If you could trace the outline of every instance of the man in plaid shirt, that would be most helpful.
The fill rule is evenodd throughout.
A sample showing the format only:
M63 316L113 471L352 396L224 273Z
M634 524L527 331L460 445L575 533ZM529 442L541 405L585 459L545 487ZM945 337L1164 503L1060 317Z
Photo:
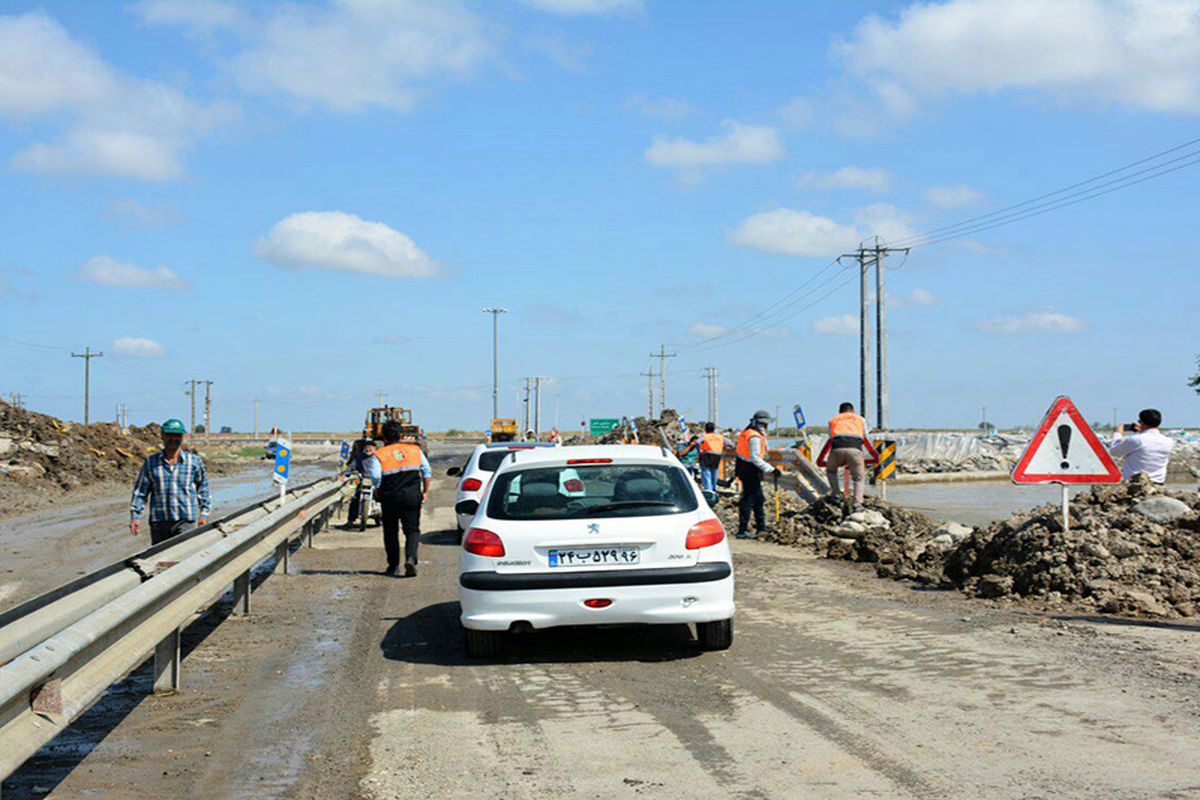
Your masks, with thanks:
M208 522L211 505L208 482L203 461L199 456L181 449L186 429L179 419L169 419L162 426L163 450L148 457L143 464L133 490L130 509L131 516L130 529L132 535L137 536L140 531L140 519L148 497L150 504L150 531L152 544L156 544L184 532L194 521L202 525Z

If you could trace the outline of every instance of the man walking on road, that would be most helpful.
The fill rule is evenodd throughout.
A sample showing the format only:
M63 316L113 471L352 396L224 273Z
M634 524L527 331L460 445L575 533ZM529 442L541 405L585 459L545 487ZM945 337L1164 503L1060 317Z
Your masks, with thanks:
M401 525L405 536L405 577L416 576L420 530L420 517L423 502L427 497L432 476L431 466L418 444L400 441L401 431L399 423L389 420L381 427L385 445L367 460L369 474L377 487L376 496L380 503L384 543L387 559L386 575L396 575L400 560L399 531Z
M765 523L764 498L762 486L762 475L776 471L764 458L767 448L765 433L772 418L766 410L760 410L755 413L739 436L736 447L736 475L742 485L742 492L739 504L739 524L736 536L741 539L756 539L758 534L750 532L748 528L750 516L753 511L757 533L770 532Z
M854 488L853 502L856 507L862 506L864 501L866 469L863 447L867 440L867 428L864 418L855 413L853 404L844 401L839 407L839 413L829 420L830 449L826 463L826 473L834 496L841 496L842 492L838 479L838 471L840 467L845 467L852 477Z
M187 429L179 419L169 419L162 426L162 450L151 455L144 461L134 486L130 507L130 530L133 537L140 533L140 519L148 498L150 505L150 522L151 544L157 544L186 531L196 522L202 525L208 522L211 506L208 481L203 461L198 455L181 450Z

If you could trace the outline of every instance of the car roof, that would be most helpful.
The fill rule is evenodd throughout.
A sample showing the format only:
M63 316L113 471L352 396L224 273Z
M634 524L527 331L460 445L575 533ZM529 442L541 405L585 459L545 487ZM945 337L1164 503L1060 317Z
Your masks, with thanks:
M493 442L485 443L481 446L485 449L522 448L544 448L558 446L554 443L548 442L514 441L509 442Z
M660 447L645 445L588 445L564 446L520 452L513 458L506 460L500 469L506 470L513 465L524 466L533 464L564 463L570 460L583 459L609 459L615 462L628 462L633 463L658 462L669 463L675 460Z

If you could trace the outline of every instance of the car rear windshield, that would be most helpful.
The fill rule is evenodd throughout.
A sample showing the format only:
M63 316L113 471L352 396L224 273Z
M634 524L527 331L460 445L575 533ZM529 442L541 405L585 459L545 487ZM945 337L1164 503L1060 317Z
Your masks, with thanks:
M698 505L689 478L681 469L672 466L603 464L599 465L570 465L539 467L507 472L498 477L491 493L487 511L489 518L508 520L538 520L609 517L652 516L694 511Z
M503 450L494 450L486 451L480 454L477 466L479 470L490 472L494 472L505 458L510 455L510 450L505 449Z

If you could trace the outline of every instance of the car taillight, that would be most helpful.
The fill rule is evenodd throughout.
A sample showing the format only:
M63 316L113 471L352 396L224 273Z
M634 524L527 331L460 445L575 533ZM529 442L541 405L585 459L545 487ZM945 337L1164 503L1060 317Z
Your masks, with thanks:
M587 464L605 464L612 463L612 458L591 458L589 459L571 459L566 462L568 465Z
M479 479L473 478L468 478L463 480L460 486L460 490L465 491L476 491L482 487L482 483Z
M563 484L565 491L576 492L583 491L584 487L582 481L575 479L567 479Z
M612 605L613 600L606 598L596 598L583 601L583 604L587 607L595 609L605 608Z
M699 549L717 544L725 538L725 530L720 521L714 518L700 522L689 529L686 540L686 549Z
M470 528L464 538L463 546L466 551L477 555L489 557L501 557L505 555L505 551L502 541L498 535L488 530L479 528Z

